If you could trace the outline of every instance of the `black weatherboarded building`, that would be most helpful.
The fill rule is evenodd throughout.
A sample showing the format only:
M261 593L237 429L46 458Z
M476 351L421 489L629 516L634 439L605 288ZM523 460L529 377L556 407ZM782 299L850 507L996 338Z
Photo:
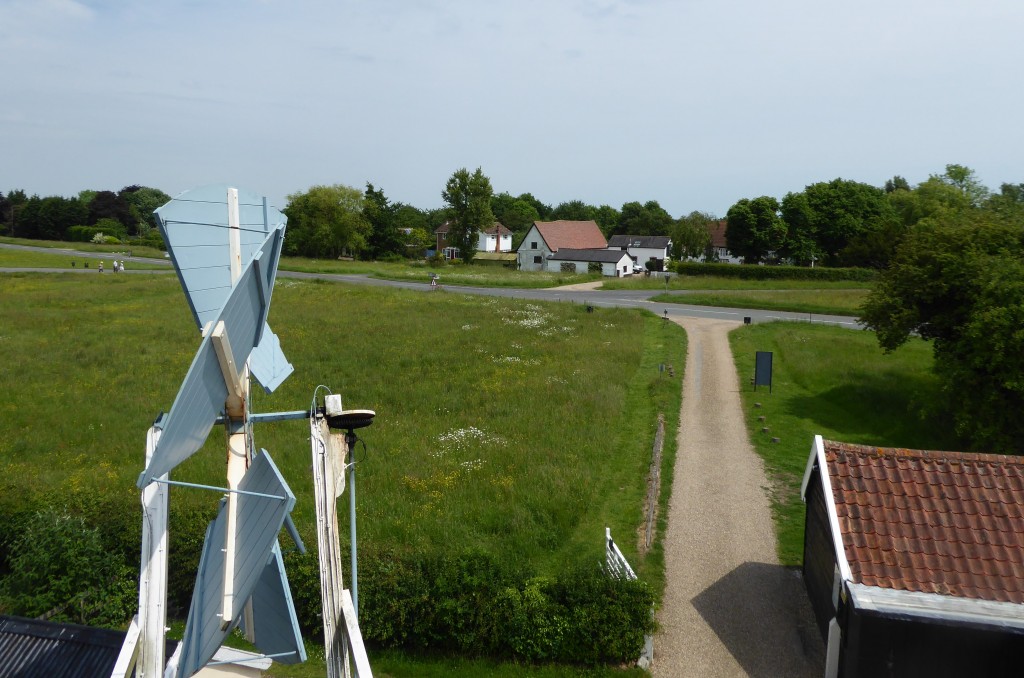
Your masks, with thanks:
M815 616L827 649L826 676L848 678L975 676L1024 676L1024 457L881 448L828 441L816 436L801 487L806 509L803 575Z

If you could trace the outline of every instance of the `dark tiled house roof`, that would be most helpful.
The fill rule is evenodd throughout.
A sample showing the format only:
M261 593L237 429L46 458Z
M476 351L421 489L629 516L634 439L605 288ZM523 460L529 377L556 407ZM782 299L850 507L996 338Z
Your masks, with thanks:
M556 220L558 221L545 222L535 221L534 225L551 251L555 252L563 248L578 249L603 249L607 248L607 241L594 220L582 221Z
M670 241L669 236L646 236L624 235L613 235L608 242L608 247L616 247L623 248L630 247L650 249L662 249L667 247Z
M512 231L499 222L495 222L492 227L482 232L488 235L494 235L498 234L503 235L512 235Z
M1024 457L954 452L937 452L871 447L823 440L824 456L845 556L853 583L901 591L931 593L977 600L1024 603Z
M718 248L726 248L727 246L726 234L727 230L727 220L719 220L709 224L709 231L711 238L711 246Z

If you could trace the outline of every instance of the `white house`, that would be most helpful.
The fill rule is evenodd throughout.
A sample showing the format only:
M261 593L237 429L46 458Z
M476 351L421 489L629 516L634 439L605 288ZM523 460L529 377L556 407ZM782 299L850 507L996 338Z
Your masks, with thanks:
M636 265L646 270L648 261L654 261L650 270L663 271L670 256L671 242L669 236L651 236L613 235L609 241L608 250L619 250L628 252Z
M548 256L546 263L546 270L550 272L587 273L592 263L600 265L602 274L609 277L619 277L632 275L633 261L627 252L619 250L603 249L581 249L561 248L555 253Z
M709 224L709 230L711 237L710 249L713 256L705 257L705 261L715 261L723 263L742 263L742 258L735 256L728 250L726 237L727 229L727 220L722 219Z
M484 252L512 252L512 239L513 233L499 222L495 222L494 226L487 230L479 232L477 251Z
M564 248L581 250L585 249L606 250L607 241L595 221L574 221L560 220L549 222L534 222L517 251L519 270L536 271L548 270L546 263L549 256Z
M512 232L499 222L495 222L490 229L478 233L478 240L476 251L483 252L512 252ZM448 260L460 259L460 253L458 248L451 245L448 235L450 230L450 223L447 221L435 230L436 242L436 250L443 254L444 258Z

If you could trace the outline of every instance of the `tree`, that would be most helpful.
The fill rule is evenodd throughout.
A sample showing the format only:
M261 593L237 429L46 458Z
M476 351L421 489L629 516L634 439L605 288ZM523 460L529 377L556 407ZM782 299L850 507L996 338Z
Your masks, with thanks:
M668 235L674 221L670 214L661 207L657 201L651 200L644 204L635 201L626 203L622 206L618 222L612 234L637 235Z
M364 197L358 189L340 184L331 186L313 186L304 193L288 195L288 204L282 212L288 217L288 233L285 241L284 250L286 254L313 257L335 258L347 253L354 255L365 250L371 227L363 215Z
M132 218L135 225L130 233L144 236L152 229L158 227L154 211L171 200L171 197L160 189L136 185L131 185L121 189L119 195L129 204Z
M382 190L374 188L373 184L367 183L364 195L364 204L363 215L370 225L371 229L368 237L367 248L370 258L377 259L389 254L405 256L406 250L405 241L398 229L396 207L390 203Z
M49 240L64 240L69 227L86 224L88 212L85 206L76 198L67 198L56 196L41 198L34 196L16 208L16 233L18 237Z
M872 231L879 231L892 224L897 217L883 190L866 184L837 178L829 182L820 182L805 187L802 200L792 193L784 201L783 216L786 220L788 235L792 234L796 241L788 246L789 256L807 263L808 255L818 251L824 256L828 265L840 264L840 253L856 238Z
M784 197L780 205L781 216L786 228L786 236L780 251L781 256L796 265L807 266L823 259L823 254L819 246L815 215L804 192L796 193L791 192Z
M493 197L491 201L492 212L495 219L516 234L525 234L535 221L540 220L540 215L532 203L521 198L516 198L506 193L501 193Z
M602 205L595 209L594 218L602 232L607 237L612 232L618 223L621 215L619 210L607 205Z
M711 229L718 219L711 214L697 211L693 211L688 215L682 217L676 221L671 232L672 244L671 256L676 259L688 258L693 259L706 258L711 244Z
M780 249L785 242L786 226L780 216L780 205L774 197L762 196L754 199L741 199L729 209L726 216L728 224L726 234L727 247L732 254L742 257L745 263L759 263Z
M537 212L539 216L539 220L549 220L552 209L550 206L542 202L530 193L523 193L518 198L523 201L529 203Z
M996 210L974 208L961 211L946 211L912 226L862 308L861 320L877 333L879 343L887 352L897 349L914 334L933 342L935 372L942 383L942 392L956 429L971 445L991 451L1024 452L1024 418L1018 416L1024 406L1024 306L1024 218Z
M579 200L572 200L572 201L560 203L552 211L549 218L553 220L586 221L594 220L596 208Z
M479 166L471 175L466 168L462 168L453 173L442 192L442 196L450 210L449 240L453 246L459 249L462 260L466 263L471 263L475 254L479 231L492 227L495 220L490 207L492 192L490 181Z
M94 225L98 220L106 218L115 219L123 225L122 234L133 234L137 232L137 220L133 215L130 203L122 196L111 191L98 191L87 204L88 212L88 225Z
M979 207L989 195L989 191L978 179L973 169L957 164L947 164L944 173L936 178L958 189L967 199L972 206Z
M910 186L907 180L901 176L896 175L891 179L887 180L884 186L885 193L891 193L897 190L910 190Z

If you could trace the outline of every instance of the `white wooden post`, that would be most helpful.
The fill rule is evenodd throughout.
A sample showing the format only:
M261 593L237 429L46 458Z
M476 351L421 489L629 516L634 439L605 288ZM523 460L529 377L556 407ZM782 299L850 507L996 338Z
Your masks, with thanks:
M336 502L344 487L344 443L342 434L331 433L325 420L316 415L310 421L319 562L321 578L321 592L327 674L328 678L340 678L350 675L348 663L348 645L343 624L342 599L343 583Z
M249 445L246 421L246 410L249 394L249 372L247 364L238 370L230 353L227 340L222 328L214 328L214 338L218 339L217 330L222 330L220 340L214 343L229 392L225 405L227 425L229 429L226 470L228 489L237 490L249 463ZM237 529L238 514L237 493L229 492L227 498L227 518L224 569L224 586L221 623L222 629L231 624L236 615L237 603L234 599L234 576L236 547L235 536ZM241 250L238 190L230 187L227 192L229 252L232 285L236 283L241 274ZM245 627L249 641L253 640L254 632L251 607L247 607Z

